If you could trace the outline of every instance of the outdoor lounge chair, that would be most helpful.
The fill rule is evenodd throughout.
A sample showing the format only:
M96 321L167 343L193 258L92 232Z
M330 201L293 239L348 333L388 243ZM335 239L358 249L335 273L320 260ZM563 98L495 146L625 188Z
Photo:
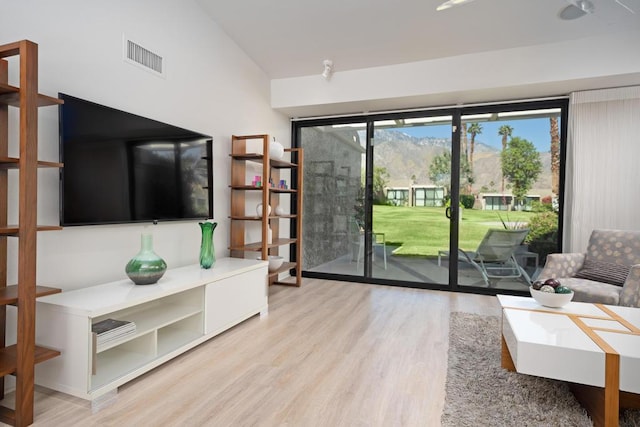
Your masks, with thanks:
M483 279L488 287L492 286L490 278L516 278L523 277L529 283L531 279L524 269L518 263L515 257L516 251L523 242L529 231L528 229L519 229L515 230L503 229L489 229L480 243L476 251L465 251L459 248L458 260L467 262L477 269L481 274ZM440 263L440 258L443 254L448 256L449 251L440 251L439 256L439 265Z

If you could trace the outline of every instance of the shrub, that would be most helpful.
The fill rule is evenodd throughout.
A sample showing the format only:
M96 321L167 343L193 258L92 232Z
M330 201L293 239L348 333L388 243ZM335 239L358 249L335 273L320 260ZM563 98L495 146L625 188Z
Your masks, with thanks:
M558 217L557 213L550 211L546 211L538 214L532 217L529 222L529 227L530 231L525 240L528 245L530 251L538 253L541 264L544 264L547 254L556 252L558 248L557 244L558 238Z
M472 209L475 203L475 195L461 194L460 197L460 204L466 209Z
M459 197L459 207L467 209L472 209L474 205L475 201L475 197L472 195L461 194ZM450 207L451 203L450 196L446 195L443 199L444 206L446 207Z
M534 212L540 213L541 212L549 212L553 210L550 200L549 203L534 201L531 204L531 211Z

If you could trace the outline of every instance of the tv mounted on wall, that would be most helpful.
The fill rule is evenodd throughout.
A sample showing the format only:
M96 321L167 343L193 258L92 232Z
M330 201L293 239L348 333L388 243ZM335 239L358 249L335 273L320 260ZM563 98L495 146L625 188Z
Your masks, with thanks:
M64 165L61 172L60 189L60 221L62 226L108 224L213 218L212 138L205 135L60 93L59 97L65 101L59 108L60 158Z

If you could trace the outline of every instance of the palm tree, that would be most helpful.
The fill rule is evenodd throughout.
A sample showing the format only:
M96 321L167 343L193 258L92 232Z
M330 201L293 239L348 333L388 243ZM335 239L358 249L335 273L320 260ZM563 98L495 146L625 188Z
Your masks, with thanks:
M473 161L475 145L475 136L482 133L482 126L478 123L472 123L469 127L467 131L471 136L470 142L470 146L469 165L472 170L473 168Z
M466 159L468 159L467 137L467 125L466 123L462 123L461 142L461 157L463 157Z
M503 153L506 149L507 145L507 139L512 135L513 129L511 126L507 125L502 125L499 129L498 134L502 136L502 151ZM505 186L505 181L504 174L501 170L502 174L501 187L501 193L504 194Z
M555 196L559 194L559 183L560 161L560 141L558 123L558 117L550 117L550 131L551 141L550 145L551 161L551 180L552 192Z

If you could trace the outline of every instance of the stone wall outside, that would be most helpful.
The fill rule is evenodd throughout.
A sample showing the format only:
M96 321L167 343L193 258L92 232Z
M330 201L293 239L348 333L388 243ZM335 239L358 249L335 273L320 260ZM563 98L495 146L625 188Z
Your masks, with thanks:
M360 192L364 149L360 144L360 139L357 130L348 128L306 127L301 130L301 146L304 150L303 235L302 269L308 270L351 253L353 249L355 208Z

